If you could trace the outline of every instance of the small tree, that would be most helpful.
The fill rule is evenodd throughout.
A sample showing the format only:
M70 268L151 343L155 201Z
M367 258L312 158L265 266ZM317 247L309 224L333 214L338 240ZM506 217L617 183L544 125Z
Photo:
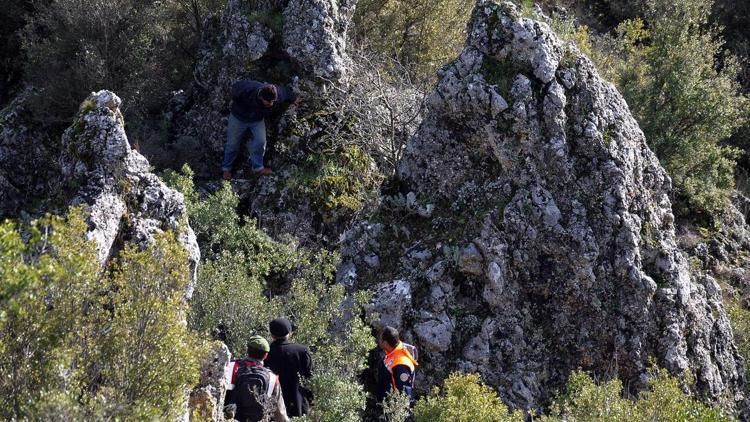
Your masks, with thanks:
M416 65L419 74L432 78L435 69L455 56L461 49L465 40L466 23L475 4L474 0L366 0L358 2L355 14L353 30L355 39L371 43L375 51L394 57L403 62Z
M414 410L414 418L416 422L494 422L515 421L519 422L524 420L523 413L518 411L511 414L508 409L499 398L494 390L480 382L479 375L473 374L463 375L459 373L453 373L444 381L443 393L435 387L430 395L422 398L416 404Z
M0 371L8 376L0 377L0 417L11 419L175 419L182 412L186 388L197 382L199 343L183 322L186 308L182 295L189 276L186 253L171 234L158 235L150 249L141 251L127 246L115 261L111 272L102 270L97 260L94 241L85 241L86 224L83 209L72 209L67 217L46 217L28 226L17 227L8 221L0 226ZM164 365L170 362L169 376L164 376Z
M645 20L648 26L638 19L623 22L618 28L620 36L616 46L608 52L610 57L625 57L624 61L615 62L616 81L646 135L647 141L673 179L678 199L683 199L694 210L712 212L723 207L734 184L734 168L738 150L720 144L744 123L748 116L748 100L740 94L737 80L738 66L736 60L727 53L721 66L717 66L716 58L722 51L722 42L717 30L707 22L713 0L660 0L647 2Z
M347 133L339 143L356 145L360 149L375 159L381 172L388 176L394 174L408 140L416 131L423 118L425 100L432 84L431 79L416 77L413 67L398 58L373 50L373 46L369 44L360 44L348 49L352 60L349 83L343 87L334 86L336 93L328 103L327 108L344 117L338 122L338 126L328 129L329 132Z

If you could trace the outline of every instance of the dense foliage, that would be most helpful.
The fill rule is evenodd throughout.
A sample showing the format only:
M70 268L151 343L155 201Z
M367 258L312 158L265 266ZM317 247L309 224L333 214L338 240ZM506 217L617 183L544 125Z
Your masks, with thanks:
M429 0L363 0L358 2L354 22L353 30L356 39L377 51L397 57L402 62L415 65L419 71L429 76L436 68L454 57L465 41L465 26L474 4L474 0L442 0L437 2Z
M617 379L598 384L585 372L579 371L572 374L564 392L552 403L550 415L539 417L544 421L620 421L624 422L651 421L726 421L733 419L719 410L710 408L684 392L682 378L669 376L666 370L656 369L650 373L649 389L641 392L635 401L624 397L623 384ZM494 390L482 384L478 376L454 373L446 379L443 390L434 389L431 394L419 400L414 409L414 421L467 421L484 422L525 421L524 413L518 411L511 413L498 397Z
M623 397L623 386L620 380L615 379L597 385L589 375L580 371L572 374L569 380L566 393L560 397L552 407L551 417L545 419L550 420L563 419L567 421L627 421L631 422L644 421L723 421L733 420L730 416L724 414L719 410L710 408L683 392L681 379L669 376L665 369L652 370L649 381L650 388L639 393L636 401Z
M93 90L108 89L116 92L124 99L125 111L129 118L143 118L150 111L162 107L170 96L170 92L183 86L192 73L193 59L201 33L204 16L222 5L220 0L116 0L108 1L70 0L57 0L48 2L37 2L35 13L30 16L21 34L24 56L24 82L43 90L37 101L38 111L44 118L44 123L67 122L74 113L79 100Z
M612 61L615 65L616 82L628 102L647 138L649 145L655 152L673 179L678 195L686 200L692 209L714 211L723 207L734 184L734 166L740 151L720 144L743 124L748 115L746 98L738 94L737 63L731 56L725 57L722 67L715 64L715 56L721 52L722 43L715 29L707 25L712 0L693 0L689 2L677 1L649 1L645 18L649 28L639 19L627 21L619 26L619 37L614 49L607 51L610 56L624 57L622 62Z
M0 225L0 373L0 416L4 419L54 419L58 420L130 418L143 419L175 419L182 411L185 389L197 381L199 342L182 322L186 309L182 296L189 277L186 254L171 234L160 235L148 250L141 251L126 246L110 269L102 270L97 262L94 243L83 238L87 227L81 209L72 209L66 218L49 216L27 225L20 226L8 221ZM165 376L165 362L170 362L169 376Z
M419 400L416 404L414 410L414 418L416 422L429 422L433 421L442 422L489 422L520 421L524 420L522 413L518 411L511 414L508 409L499 398L494 390L482 384L478 375L474 374L464 375L453 373L445 380L442 394L439 389L435 388L430 395Z
M311 251L290 243L277 242L258 229L254 221L239 216L236 211L239 199L228 184L201 200L194 188L191 170L186 165L181 173L168 172L166 180L185 194L192 227L196 232L203 254L203 260L189 318L190 326L201 332L223 338L235 356L243 356L247 337L257 334L268 337L267 324L271 319L283 316L296 323L294 339L312 350L314 363L313 376L307 383L316 396L314 409L307 419L313 421L356 421L364 408L366 395L357 378L364 367L367 352L375 346L370 330L359 317L360 309L367 296L363 293L347 304L342 285L333 283L338 256L326 250Z

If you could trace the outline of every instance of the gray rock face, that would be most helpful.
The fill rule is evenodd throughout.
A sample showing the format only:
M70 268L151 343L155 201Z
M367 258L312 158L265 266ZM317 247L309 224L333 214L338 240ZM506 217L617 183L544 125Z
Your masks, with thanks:
M199 384L191 391L188 403L189 409L189 420L221 422L225 420L223 406L228 386L225 371L232 357L230 352L226 345L220 342L215 342L201 363Z
M202 151L193 151L191 165L200 173L208 160L212 170L219 167L226 135L226 118L229 109L231 85L238 79L253 79L292 86L298 91L305 91L310 84L314 96L320 96L318 83L339 82L344 78L349 60L345 53L346 33L357 0L295 0L248 2L237 0L229 0L222 15L209 17L204 26L204 33L194 75L195 82L188 93L178 93L173 100L171 115L176 129L175 143L198 144ZM297 81L305 82L301 86Z
M55 146L58 142L52 142L49 136L42 132L35 130L30 118L29 100L33 93L30 89L19 95L4 109L0 113L0 219L17 216L21 210L27 210L34 206L31 202L35 199L48 197L51 190L50 182L57 171L57 166L52 157L56 156Z
M381 277L408 281L411 288L409 305L417 317L402 320L401 330L424 351L423 389L450 369L478 370L486 381L498 387L503 400L519 408L542 407L553 392L564 385L570 372L580 367L602 377L616 375L634 390L643 389L650 356L673 373L689 370L697 377L696 391L707 400L743 402L744 368L736 349L718 286L711 278L694 275L676 243L674 221L668 194L671 184L620 94L597 74L596 67L573 46L558 39L547 24L522 17L513 4L479 0L471 20L467 45L458 58L439 71L439 81L429 99L429 111L418 132L409 141L398 171L407 191L435 201L430 224L403 216L413 242L438 253L423 265L424 273L405 266L406 259L386 261L387 251L398 250L402 241L382 235L362 249L344 247L342 253L349 272L362 279ZM377 274L363 264L365 256L373 253L381 257ZM447 294L432 293L433 285L451 286Z
M374 297L371 302L365 306L365 312L373 318L375 313L378 317L375 321L375 325L381 328L386 326L401 327L404 310L404 307L409 306L412 297L411 286L407 280L396 280L392 282L383 283L376 288Z
M356 4L356 0L290 0L283 13L284 19L284 40L285 50L293 59L304 67L307 72L316 77L334 81L340 81L346 74L348 58L345 51L346 43L346 32Z
M103 264L121 247L117 242L133 242L144 249L154 240L154 234L168 230L176 231L178 241L187 250L193 278L185 293L186 299L192 295L200 253L194 233L188 224L183 194L165 186L157 176L150 172L148 161L139 153L131 148L124 130L124 124L120 108L121 100L111 91L99 91L90 95L83 103L73 124L63 135L62 142L63 151L59 161L61 176L57 182L64 191L73 188L74 194L70 203L74 205L86 205L89 211L89 229L87 237L96 241L99 261Z
M706 274L720 283L722 296L729 302L750 310L750 257L747 253L750 248L750 227L747 223L746 217L750 211L750 199L739 192L734 192L730 202L722 212L712 215L713 225L706 228L705 221L697 221L683 220L678 222L678 244L690 257L691 267Z

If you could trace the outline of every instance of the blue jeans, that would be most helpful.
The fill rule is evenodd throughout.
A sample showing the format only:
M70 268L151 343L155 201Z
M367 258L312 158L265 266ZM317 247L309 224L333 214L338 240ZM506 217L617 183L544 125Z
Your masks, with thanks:
M258 171L264 167L263 158L266 146L266 132L264 120L246 123L238 119L230 113L228 120L227 135L222 166L222 171L231 171L232 166L240 151L241 143L244 134L249 130L252 136L252 140L246 144L247 150L253 170Z

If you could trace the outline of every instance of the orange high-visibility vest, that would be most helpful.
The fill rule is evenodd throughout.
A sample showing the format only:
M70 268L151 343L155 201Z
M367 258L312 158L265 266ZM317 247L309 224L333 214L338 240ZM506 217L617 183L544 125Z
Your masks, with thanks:
M393 350L385 356L384 363L391 375L391 379L394 390L396 389L396 384L393 375L393 368L398 365L404 365L408 367L412 374L412 381L415 368L418 365L416 361L400 341L399 343L394 350Z

